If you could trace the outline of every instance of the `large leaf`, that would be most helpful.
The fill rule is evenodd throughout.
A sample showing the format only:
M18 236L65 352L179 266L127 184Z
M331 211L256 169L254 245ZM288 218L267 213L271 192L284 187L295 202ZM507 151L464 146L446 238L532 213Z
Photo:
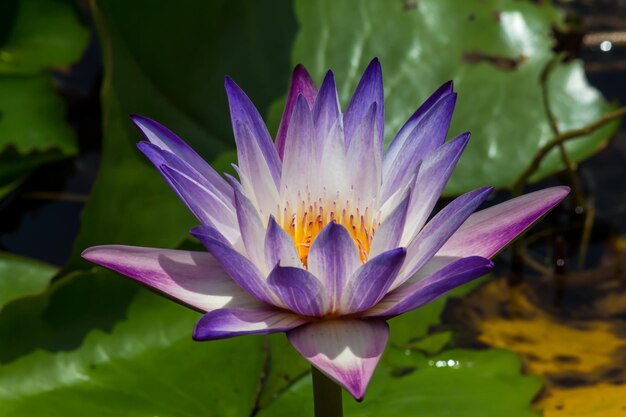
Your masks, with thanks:
M88 31L79 22L72 0L5 0L0 5L0 179L0 197L18 183L20 178L47 162L74 154L77 149L75 139L71 130L65 122L65 111L63 101L56 93L51 78L44 71L51 68L65 67L79 59L88 39Z
M10 301L16 298L40 292L45 289L53 275L57 272L57 268L34 260L0 252L0 311Z
M34 74L43 69L65 66L79 59L86 44L87 38L87 29L78 23L77 14L73 2L68 0L4 0L0 6L0 58L0 74Z
M472 139L446 190L446 194L457 194L483 185L510 186L531 161L536 151L552 137L546 112L543 105L540 75L545 66L553 58L551 28L562 24L561 19L549 2L502 0L443 1L437 0L402 1L352 0L324 0L315 2L296 0L296 13L301 26L293 51L293 63L304 63L319 83L328 67L335 72L341 99L345 106L367 62L377 55L382 63L385 83L386 138L388 143L414 109L445 81L452 79L459 94L451 135L470 130ZM588 85L581 64L576 61L558 66L550 78L550 100L562 130L581 127L593 121L611 108L596 90ZM571 142L567 146L576 162L589 156L616 131L616 122L593 134ZM540 177L561 170L561 163L555 150L541 167Z
M540 414L531 408L530 403L541 387L541 379L520 375L521 361L513 354L503 350L472 351L468 350L451 350L432 357L427 357L419 353L406 353L390 348L383 358L385 363L380 365L374 375L364 401L358 404L349 395L344 394L345 417L355 416L364 417L411 417L418 416L441 417L535 417ZM257 417L313 416L311 378L307 375L293 385L281 396L259 413Z
M131 416L248 416L255 405L259 380L263 367L262 337L253 337L206 343L192 342L191 335L193 325L200 315L159 297L145 292L131 305L126 321L116 326L112 333L93 332L79 349L70 352L53 354L40 351L7 365L0 366L0 416L61 416L65 417L90 415L101 417L126 415Z

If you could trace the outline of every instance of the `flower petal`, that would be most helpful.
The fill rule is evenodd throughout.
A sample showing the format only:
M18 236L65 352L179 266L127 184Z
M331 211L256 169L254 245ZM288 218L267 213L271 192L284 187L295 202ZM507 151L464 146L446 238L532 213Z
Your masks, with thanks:
M212 167L181 139L171 131L160 124L146 117L139 115L131 115L131 120L141 132L148 141L158 147L175 155L191 167L206 179L217 190L221 193L223 197L232 199L232 191L227 183Z
M337 307L349 278L357 269L361 264L356 246L351 236L344 226L331 222L325 226L312 243L308 256L308 269L312 274L320 279L326 288L330 304L330 311L335 311Z
M398 247L405 227L405 222L407 218L407 212L411 198L408 194L382 222L372 240L369 256L370 258L393 248Z
M213 311L206 314L199 320L194 329L193 336L194 340L200 341L221 339L244 335L259 334L267 334L279 332L284 332L293 329L306 323L305 321L296 315L269 308L247 309L227 308Z
M363 398L367 387L378 362L386 346L389 334L389 329L386 322L381 320L354 320L323 321L312 323L297 328L287 333L288 339L297 351L317 368L332 379L347 389L353 397L359 401Z
M392 289L396 288L412 276L429 261L460 226L482 202L486 199L493 189L493 187L485 187L467 193L457 198L450 203L432 218L420 232L407 249L407 260L395 283L392 285Z
M464 133L446 143L427 156L422 162L413 187L411 191L411 199L408 211L407 220L402 237L401 244L406 245L413 239L426 222L432 210L435 206L463 151L470 137L469 133Z
M477 212L471 215L438 252L438 255L463 257L476 255L491 258L507 244L522 233L563 200L570 191L569 187L560 186L546 189L527 194Z
M348 166L353 167L348 171L351 175L350 183L356 199L364 205L370 205L372 200L376 199L381 185L381 153L378 148L377 143L378 143L376 126L377 110L377 104L375 101L363 118L352 138L348 147L347 154L347 158Z
M214 227L220 231L227 239L231 244L236 245L241 238L237 221L236 214L227 207L225 203L207 189L182 173L164 164L160 169L165 178L180 198L202 224Z
M376 57L369 64L364 73L347 107L344 117L345 147L348 148L352 138L372 104L376 103L376 121L377 135L376 133L377 144L376 148L382 155L384 135L384 98L382 72L381 65Z
M397 157L400 151L415 129L418 124L429 110L443 98L448 96L453 93L453 87L452 80L444 84L429 97L414 113L403 126L389 146L385 154L383 164L383 177L387 178L390 170L393 169L393 163ZM440 145L435 142L429 142L418 158L422 159Z
M278 200L278 189L257 141L253 137L253 133L248 125L238 121L234 125L235 134L239 139L237 146L238 160L240 167L238 173L243 187L247 196L255 201L257 207L262 214L268 215L274 211L276 203Z
M190 232L194 237L198 238L207 249L210 254L214 256L222 267L233 279L241 288L258 299L267 303L280 306L280 303L267 284L265 278L253 263L234 249L216 229L208 226L197 226Z
M348 284L340 305L340 312L344 314L351 314L361 312L373 306L381 300L393 282L401 268L406 255L406 248L395 248L381 254L368 261L359 268L351 277Z
M317 89L314 83L306 69L303 65L299 64L294 69L285 106L276 137L275 145L280 158L283 159L285 146L285 141L291 118L299 95L302 95L308 104L309 107L313 107L317 94Z
M262 221L257 210L250 200L243 194L239 188L234 186L235 196L235 204L237 213L237 217L243 242L249 259L260 269L262 273L266 274L271 266L266 265L264 251L265 229Z
M318 169L317 161L318 159L315 153L315 133L311 113L303 96L299 96L293 113L287 134L283 159L283 175L281 179L281 192L287 191L289 195L297 197L298 193L305 194L309 192L316 196L316 190L310 188L318 183L316 175Z
M324 294L324 286L317 278L307 271L298 267L284 267L277 265L271 272L268 278L268 283L283 303L290 309L299 315L317 317L323 316L325 305Z
M387 319L418 308L434 300L449 291L463 284L486 274L493 268L493 263L488 259L476 256L460 259L449 264L423 279L401 287L387 294L378 305L362 314L366 317L382 317Z
M231 78L225 77L225 86L230 108L231 118L234 129L238 122L249 127L252 134L252 138L258 146L261 152L276 186L280 183L281 167L280 159L272 141L266 126L256 108L247 96ZM240 151L244 148L245 142L251 139L239 136L238 128L234 130L239 162L246 159L245 155L240 155ZM243 173L250 175L247 171Z
M313 120L316 133L317 143L323 144L338 117L341 117L341 112L339 100L333 73L329 70L326 74L312 108Z
M183 304L204 312L224 307L256 307L263 305L244 291L230 278L213 256L208 253L117 245L106 245L88 248L80 255L87 260L132 278L138 282Z
M264 244L266 266L279 264L282 266L301 267L302 265L299 255L295 246L293 238L283 229L278 225L273 216L270 216L266 232Z
M416 164L444 143L452 116L457 95L453 93L442 98L420 119L401 147L393 160L389 162L390 166L384 172L382 194L384 200L397 189L403 185L415 170Z

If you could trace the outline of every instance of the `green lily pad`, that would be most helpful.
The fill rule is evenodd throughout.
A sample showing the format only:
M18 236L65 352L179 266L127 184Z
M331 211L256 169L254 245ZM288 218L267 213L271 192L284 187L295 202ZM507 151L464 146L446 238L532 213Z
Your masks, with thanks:
M536 151L552 137L546 112L543 106L540 76L543 69L554 56L552 49L555 41L551 34L552 26L563 26L563 17L547 2L531 2L508 0L441 1L431 0L383 2L374 0L325 0L314 2L296 0L296 13L301 28L293 49L292 62L305 64L319 83L328 67L335 72L341 100L345 107L369 59L380 57L385 84L386 140L387 144L411 113L441 84L452 79L459 94L450 134L472 131L472 138L446 189L446 194L453 195L485 185L510 186L530 163ZM550 78L549 89L552 107L563 130L585 126L613 108L586 81L580 61L559 65ZM576 162L588 157L615 133L618 123L614 122L592 134L568 143L567 148ZM545 160L534 180L553 173L562 168L556 150Z
M81 25L78 20L78 13L73 2L68 0L4 0L0 6L0 23L4 29L0 29L0 74L34 74L44 69L63 67L79 59L86 45L88 38L88 32L85 26Z
M56 267L31 259L25 258L2 252L0 252L0 310L11 300L28 295L37 293L44 290L58 270Z
M45 72L49 69L65 67L79 59L88 41L88 31L79 21L73 2L69 0L5 0L0 5L0 92L0 179L0 186L5 194L23 177L45 163L72 155L78 150L73 133L65 121L64 103L56 92L50 76Z
M45 75L9 76L0 76L0 131L0 152L7 151L10 146L20 155L26 155L33 154L33 158L37 159L37 153L55 152L62 155L68 155L76 152L76 143L70 127L64 122L65 114L64 104L60 97L55 93L51 80ZM0 169L0 177L11 171L3 165Z
M116 326L110 334L97 331L90 334L79 349L55 354L39 351L7 365L0 366L0 416L61 416L65 417L90 415L102 417L126 415L133 416L237 416L250 415L255 403L259 381L263 369L264 357L261 337L249 337L223 341L200 343L191 340L192 327L200 315L157 296L143 292L130 307L127 320ZM95 278L101 271L85 275Z
M521 375L521 360L513 353L503 350L449 350L432 357L428 357L416 352L403 352L389 347L373 377L363 402L359 404L344 392L344 416L375 417L393 416L398 417L428 416L433 417L537 417L541 413L531 408L530 403L542 386L541 378ZM313 416L311 377L307 375L294 384L279 398L258 413L258 417Z

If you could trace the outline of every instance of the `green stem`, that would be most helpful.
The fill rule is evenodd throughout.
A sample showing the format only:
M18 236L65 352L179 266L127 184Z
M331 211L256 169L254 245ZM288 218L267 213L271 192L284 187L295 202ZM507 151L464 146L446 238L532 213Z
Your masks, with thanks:
M312 373L314 397L314 403L315 417L343 417L342 404L342 394L341 387L314 367L312 367Z

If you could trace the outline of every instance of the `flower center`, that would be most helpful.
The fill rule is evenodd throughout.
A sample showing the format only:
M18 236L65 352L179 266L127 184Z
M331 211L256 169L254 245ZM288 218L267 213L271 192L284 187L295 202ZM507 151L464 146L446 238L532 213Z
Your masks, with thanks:
M365 263L368 258L372 239L378 226L378 222L371 214L369 209L352 208L348 200L342 205L335 201L325 204L320 200L310 203L302 201L295 207L287 202L277 218L278 222L283 228L294 240L301 261L305 268L309 267L307 261L310 248L316 237L330 221L344 226L348 231L353 239L358 251L361 262Z

